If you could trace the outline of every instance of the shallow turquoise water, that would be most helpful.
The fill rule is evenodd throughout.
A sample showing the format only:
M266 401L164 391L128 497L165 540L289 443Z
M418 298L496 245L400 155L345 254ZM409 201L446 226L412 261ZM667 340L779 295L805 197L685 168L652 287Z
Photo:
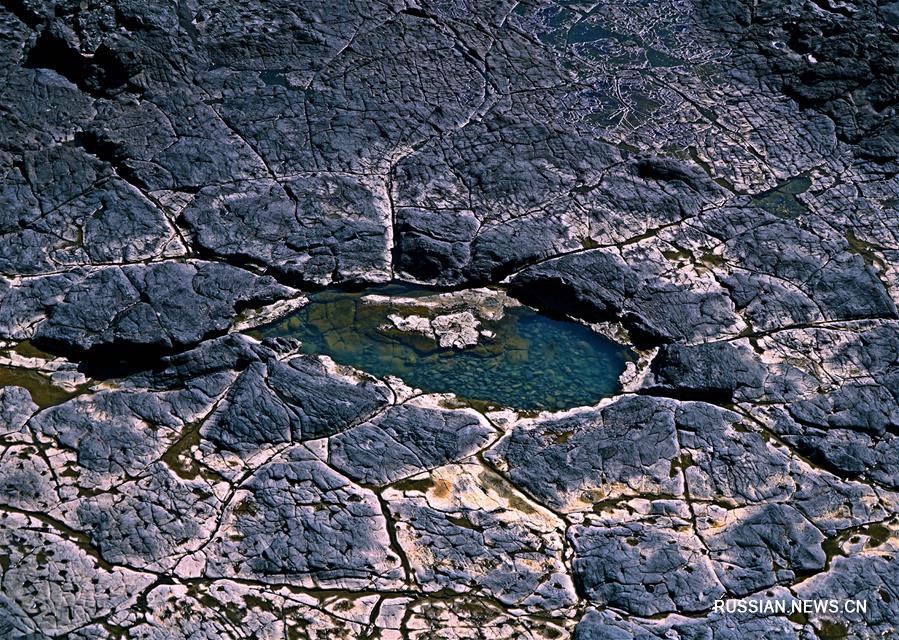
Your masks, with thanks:
M389 313L434 316L435 312L396 303L380 304L362 303L362 296L370 294L416 297L434 294L430 291L391 285L369 289L361 293L326 291L311 295L309 304L284 320L257 331L262 337L289 336L302 340L304 353L328 355L340 364L349 365L378 377L393 375L426 392L454 393L462 399L525 410L555 410L592 404L619 391L618 378L631 354L627 349L577 323L547 317L525 307L508 308L500 321L483 322L479 328L495 332L493 338L481 338L479 344L460 349L442 348L433 340L422 335L387 328Z

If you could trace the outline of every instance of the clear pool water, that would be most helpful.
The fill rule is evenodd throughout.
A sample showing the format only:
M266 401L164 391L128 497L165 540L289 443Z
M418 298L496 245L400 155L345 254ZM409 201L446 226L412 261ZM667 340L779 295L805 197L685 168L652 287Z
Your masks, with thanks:
M354 367L378 377L390 375L400 377L409 385L427 392L453 393L464 400L524 410L555 410L593 404L619 390L618 378L632 354L624 347L577 323L544 316L526 307L508 307L500 320L481 322L479 329L491 332L493 336L480 338L478 344L462 348L440 347L433 339L421 334L400 331L387 319L390 314L436 314L409 304L408 298L432 296L435 292L388 284L358 293L328 290L311 295L307 305L282 321L256 331L260 337L290 336L303 341L302 351L309 354L330 356L336 362ZM370 294L389 297L387 301L374 304L362 300Z

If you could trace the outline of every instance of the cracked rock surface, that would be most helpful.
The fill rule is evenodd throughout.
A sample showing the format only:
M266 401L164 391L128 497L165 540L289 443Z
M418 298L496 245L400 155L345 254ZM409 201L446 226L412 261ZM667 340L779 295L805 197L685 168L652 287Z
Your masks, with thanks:
M597 4L546 0L240 1L0 0L0 638L264 638L677 640L899 638L899 3L888 0L619 0ZM249 329L286 315L322 287L361 287L392 280L453 290L419 301L439 317L391 316L396 330L420 334L451 351L479 341L482 321L520 303L589 324L636 349L619 393L592 406L538 414L465 403L303 353L296 339L256 339ZM864 611L791 613L715 608L719 601L861 600Z

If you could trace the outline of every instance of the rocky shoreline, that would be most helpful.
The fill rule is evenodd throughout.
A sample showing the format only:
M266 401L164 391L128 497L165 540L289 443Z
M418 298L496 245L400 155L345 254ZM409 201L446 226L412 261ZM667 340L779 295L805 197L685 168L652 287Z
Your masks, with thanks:
M540 638L607 639L884 638L899 634L899 117L899 3L867 1L557 3L553 2L92 2L3 0L0 11L0 636L11 638ZM300 352L295 340L252 338L248 330L285 317L325 287L355 288L390 282L428 285L475 296L425 324L408 314L391 320L453 349L470 345L494 309L469 291L500 284L508 294L500 308L523 304L557 317L570 317L630 343L641 355L620 393L593 406L538 413L474 406ZM794 614L715 607L724 599L862 600L866 611Z

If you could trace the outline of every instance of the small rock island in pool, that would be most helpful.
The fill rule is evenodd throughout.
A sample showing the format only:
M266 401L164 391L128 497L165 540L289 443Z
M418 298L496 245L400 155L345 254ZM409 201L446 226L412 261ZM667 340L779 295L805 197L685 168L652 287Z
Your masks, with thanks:
M535 312L499 290L483 289L441 293L392 284L357 292L327 290L311 295L308 304L284 320L258 330L259 337L290 337L302 340L304 353L330 356L333 360L379 377L398 376L407 384L427 392L454 393L461 399L524 410L556 410L593 404L619 391L619 377L632 354L628 349L578 323L551 318Z

